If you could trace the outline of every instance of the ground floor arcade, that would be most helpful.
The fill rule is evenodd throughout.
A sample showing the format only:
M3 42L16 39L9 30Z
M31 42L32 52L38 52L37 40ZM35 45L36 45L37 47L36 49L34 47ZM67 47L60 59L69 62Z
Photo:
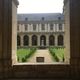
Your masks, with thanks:
M21 33L19 34L18 32L17 39L17 46L24 47L25 46L32 47L30 46L35 46L39 47L42 46L46 47L51 46L64 46L64 34L63 33L61 34L62 33L58 34L60 33L56 34L48 34L50 33L46 34L41 34L43 33L39 34L34 33L36 34L31 33L33 34L28 33L30 34L25 33Z

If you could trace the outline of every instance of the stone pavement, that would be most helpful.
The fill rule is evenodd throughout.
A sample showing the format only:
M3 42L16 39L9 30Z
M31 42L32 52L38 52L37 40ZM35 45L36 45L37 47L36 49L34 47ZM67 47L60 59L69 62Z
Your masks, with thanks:
M53 63L55 61L50 54L48 49L38 49L34 54L33 56L28 59L28 63ZM44 57L44 62L37 62L36 58L38 57ZM42 60L42 59L41 58L41 60Z

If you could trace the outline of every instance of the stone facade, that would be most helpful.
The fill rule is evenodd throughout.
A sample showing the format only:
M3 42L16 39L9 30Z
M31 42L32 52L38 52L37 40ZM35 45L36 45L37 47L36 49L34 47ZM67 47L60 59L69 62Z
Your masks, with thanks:
M57 13L53 13L49 14L51 13L47 13L45 14L18 14L18 20L17 33L20 40L17 40L21 42L18 44L21 44L17 46L19 47L23 47L27 46L25 47L30 47L34 46L38 47L45 46L43 47L56 46L65 46L64 39L65 31L64 27L64 23L63 14ZM62 36L63 40L62 42L63 44L61 45L57 45L59 44L58 41L58 37L61 36ZM27 36L28 37L26 41L24 40L24 36ZM34 15L37 15L37 19L36 20L36 16ZM26 42L27 42L29 43L25 45ZM44 20L41 18L44 17ZM22 16L24 16L24 20L23 18ZM27 16L27 20L25 20L26 18ZM43 16L47 15L46 16L46 17ZM35 39L36 36L36 41ZM37 42L36 44L34 43ZM35 18L33 18L34 16ZM51 43L52 41L52 45ZM49 16L51 17L48 17ZM54 18L51 18L52 17ZM20 19L21 18L23 19Z

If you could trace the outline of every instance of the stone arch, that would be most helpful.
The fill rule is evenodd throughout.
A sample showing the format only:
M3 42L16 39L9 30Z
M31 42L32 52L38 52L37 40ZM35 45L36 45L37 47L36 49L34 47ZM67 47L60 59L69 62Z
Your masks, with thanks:
M49 38L49 44L50 46L54 46L55 44L55 37L52 35L50 35Z
M32 37L32 46L37 46L37 37L38 36L34 35Z
M59 35L58 38L58 46L63 46L64 44L64 39L63 35Z
M20 46L21 45L20 41L21 39L19 35L17 35L17 46Z
M46 46L46 36L45 35L41 35L40 40L40 46Z
M24 46L28 46L29 44L29 36L25 35L23 38L23 40Z

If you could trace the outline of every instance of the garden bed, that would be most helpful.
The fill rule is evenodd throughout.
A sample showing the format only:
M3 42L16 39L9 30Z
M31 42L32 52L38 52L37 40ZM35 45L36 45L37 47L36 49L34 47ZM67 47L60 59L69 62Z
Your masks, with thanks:
M18 62L27 62L28 57L29 58L35 53L36 49L37 48L21 48L17 49L17 58Z
M49 49L50 53L57 63L58 62L64 62L64 58L65 48L63 47L50 47Z

